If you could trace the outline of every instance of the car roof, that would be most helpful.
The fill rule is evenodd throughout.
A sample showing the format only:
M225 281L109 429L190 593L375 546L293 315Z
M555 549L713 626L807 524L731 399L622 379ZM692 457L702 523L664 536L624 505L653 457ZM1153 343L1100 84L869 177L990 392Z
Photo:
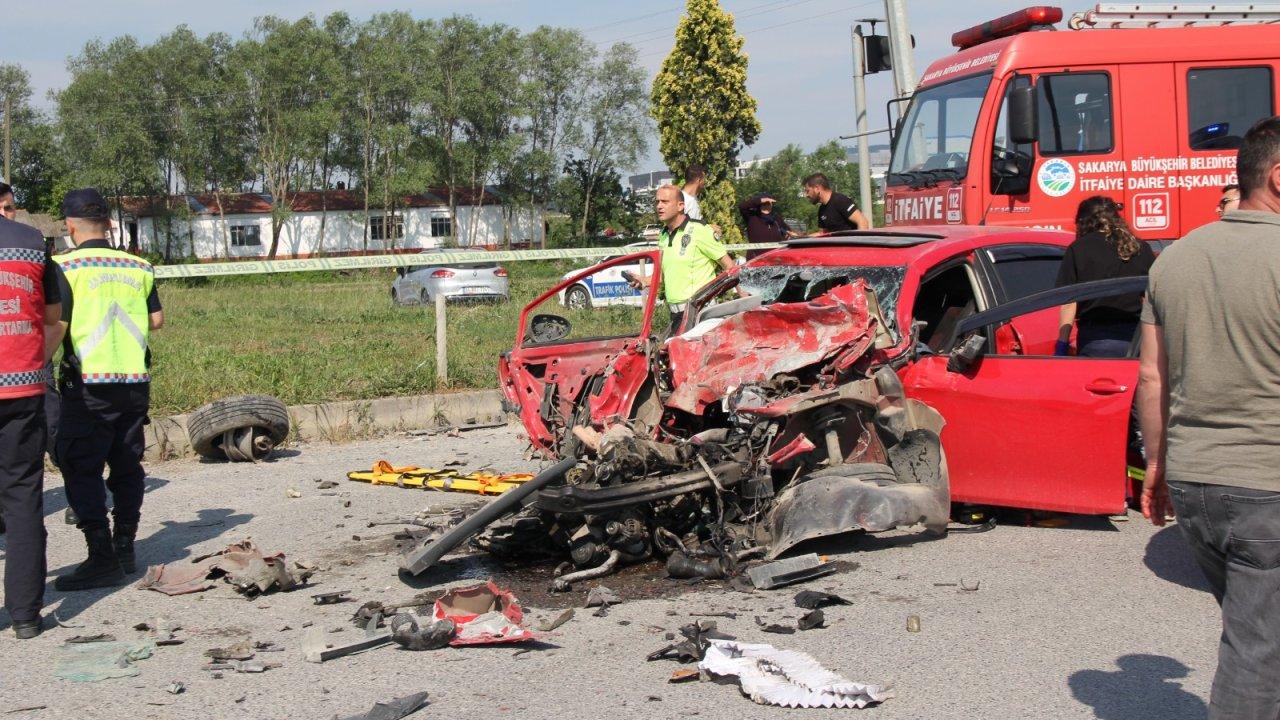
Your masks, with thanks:
M907 265L940 260L980 248L998 245L1028 244L1067 247L1074 239L1073 234L1057 230L950 225L946 226L899 226L883 229L844 232L815 238L807 238L789 242L782 248L771 251L750 261L747 266L808 264L821 265L850 264L881 265Z

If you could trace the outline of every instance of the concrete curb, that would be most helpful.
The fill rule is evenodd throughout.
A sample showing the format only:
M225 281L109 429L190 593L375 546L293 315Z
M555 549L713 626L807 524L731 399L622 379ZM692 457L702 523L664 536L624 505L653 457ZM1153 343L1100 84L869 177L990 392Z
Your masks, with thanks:
M500 422L504 416L498 389L447 394L398 397L292 406L288 408L291 420L290 440L345 442L401 431L486 422ZM195 456L187 435L187 414L153 419L146 429L147 448L143 459L153 462L180 457Z

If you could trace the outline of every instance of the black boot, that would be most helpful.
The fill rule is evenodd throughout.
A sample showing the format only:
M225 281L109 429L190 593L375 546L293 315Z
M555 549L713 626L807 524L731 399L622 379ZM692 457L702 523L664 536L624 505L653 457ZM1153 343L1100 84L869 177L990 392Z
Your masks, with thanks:
M88 558L71 573L58 577L53 584L56 590L63 591L75 591L95 588L115 586L123 582L125 576L115 553L110 530L104 526L100 528L87 528L83 530L88 548Z
M117 523L113 529L112 539L116 556L123 570L127 575L136 572L136 565L134 543L137 531L137 525Z

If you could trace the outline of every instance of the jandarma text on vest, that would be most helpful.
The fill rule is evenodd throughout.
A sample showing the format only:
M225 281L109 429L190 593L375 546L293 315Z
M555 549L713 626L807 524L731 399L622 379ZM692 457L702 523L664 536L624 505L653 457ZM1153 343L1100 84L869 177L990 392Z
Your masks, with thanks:
M107 272L92 276L88 283L89 289L96 289L103 284L109 282L120 282L128 285L136 290L142 290L142 284L139 279L125 274Z

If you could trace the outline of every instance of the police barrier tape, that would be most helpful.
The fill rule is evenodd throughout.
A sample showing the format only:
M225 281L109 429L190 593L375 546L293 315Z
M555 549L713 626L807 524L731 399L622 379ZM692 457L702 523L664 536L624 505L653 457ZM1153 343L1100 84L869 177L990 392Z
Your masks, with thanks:
M396 267L452 265L475 263L478 258L475 252L442 251L411 254L395 254L285 260L250 260L227 262L155 266L155 278L162 279L282 273L330 270L345 270ZM628 249L617 247L575 248L487 252L483 254L484 261L511 262L617 256ZM730 244L725 247L731 253L772 249L782 246L774 243ZM645 252L642 247L633 252Z

